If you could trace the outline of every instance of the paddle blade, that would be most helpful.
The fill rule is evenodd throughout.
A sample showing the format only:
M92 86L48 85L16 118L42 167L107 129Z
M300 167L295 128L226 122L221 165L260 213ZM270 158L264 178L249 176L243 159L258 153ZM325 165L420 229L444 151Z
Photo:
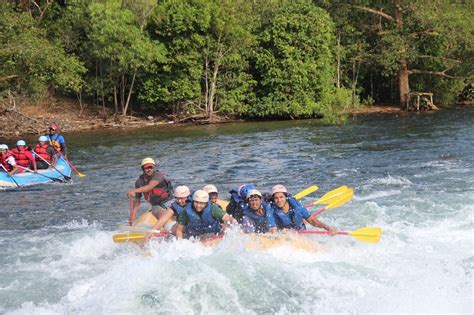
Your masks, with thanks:
M382 232L380 228L376 227L364 227L357 230L350 232L340 231L335 234L340 235L348 235L352 236L359 241L363 242L372 243L378 243L380 239ZM321 234L330 235L329 231L315 230L301 230L296 232L299 234Z
M82 173L78 172L78 176L81 177L85 177L86 175Z
M324 208L328 209L338 207L352 200L353 196L353 189L348 189L343 193L334 197L333 198L328 200L329 204Z
M330 191L323 195L320 199L315 202L314 201L314 205L319 204L328 204L328 202L327 201L333 198L338 196L348 190L348 186L344 185Z
M298 200L301 199L306 196L314 192L319 189L319 187L315 185L313 185L298 193L294 195L294 198Z
M338 207L346 203L352 199L353 195L353 190L351 189L347 189L343 194L337 195L328 200L327 201L328 205L326 207L319 210L310 215L312 216L310 217L316 217L323 213L332 208ZM313 206L312 204L309 206Z
M117 234L113 235L113 240L115 243L134 242L142 242L145 240L146 234L144 233L128 233L124 234ZM150 237L163 237L169 235L166 233L155 233L150 235L152 236Z
M133 242L140 241L144 241L146 234L142 233L129 233L125 234L117 234L113 235L113 241L116 243Z
M118 227L119 230L128 231L138 233L161 233L161 231L159 230L150 229L145 227L133 226L129 226L123 225Z
M360 241L370 243L377 243L379 242L381 237L382 231L379 227L364 227L352 232L347 233Z

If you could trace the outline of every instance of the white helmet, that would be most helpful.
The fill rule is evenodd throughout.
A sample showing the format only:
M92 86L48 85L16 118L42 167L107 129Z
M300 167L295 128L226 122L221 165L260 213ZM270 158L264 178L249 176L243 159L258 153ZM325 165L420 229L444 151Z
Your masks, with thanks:
M249 198L252 196L255 196L256 195L260 197L261 198L262 198L262 194L260 193L261 192L255 189L253 189L248 192L246 197Z
M201 202L206 203L209 201L209 195L206 191L202 190L196 190L193 195L193 201Z
M183 185L181 186L177 186L174 191L174 197L181 198L185 198L189 196L190 195L190 191L188 187Z
M279 192L287 194L288 192L286 187L280 184L278 184L272 187L272 195L274 195L274 194Z
M203 190L209 193L209 194L212 193L218 193L218 191L215 185L209 184L205 186L201 189Z
M8 150L8 146L5 144L0 144L0 149Z
M41 142L48 142L48 138L47 137L43 135L44 136L40 136L38 140Z
M26 146L26 142L23 140L18 140L16 144L18 146Z

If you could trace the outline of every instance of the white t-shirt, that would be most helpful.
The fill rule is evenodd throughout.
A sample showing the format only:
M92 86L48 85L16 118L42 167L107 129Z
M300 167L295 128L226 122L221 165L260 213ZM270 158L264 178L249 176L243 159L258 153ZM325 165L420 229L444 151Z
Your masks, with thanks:
M16 166L16 162L13 156L11 156L7 158L5 162L11 165L12 166Z

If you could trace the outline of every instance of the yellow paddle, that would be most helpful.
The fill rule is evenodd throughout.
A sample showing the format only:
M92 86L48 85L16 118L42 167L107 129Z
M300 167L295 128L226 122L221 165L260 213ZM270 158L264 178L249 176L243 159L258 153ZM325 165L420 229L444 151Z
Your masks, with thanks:
M313 185L298 193L294 195L294 198L298 200L301 199L306 196L314 192L319 189L319 187L315 185Z
M381 237L382 231L379 227L363 227L351 232L347 232L343 231L337 232L337 235L349 235L362 242L371 243L378 243ZM329 231L306 230L297 231L298 234L329 234Z
M348 190L349 188L345 185L344 185L330 191L325 194L320 198L316 201L308 204L304 207L309 208L315 205L320 204L328 204L328 201L342 194Z
M329 209L337 207L338 207L346 203L351 200L352 200L353 194L353 189L348 189L343 193L332 198L333 199L328 199L326 202L328 205L324 208Z
M86 175L78 171L74 165L60 152L57 153L70 165L70 166L77 174L80 177L85 177Z
M324 195L318 200L315 202L313 203L316 204L327 204L327 201L333 198L346 192L349 188L345 185L344 185L330 191Z
M346 203L352 200L353 194L353 189L347 189L346 191L329 199L326 199L327 206L315 212L310 216L315 217L319 215L327 210L341 206Z
M113 241L116 243L133 242L137 242L144 241L147 234L145 233L127 233L123 234L117 234L113 235ZM168 233L155 233L151 234L151 237L162 237L168 235Z
M159 230L157 230L144 227L136 226L131 226L123 225L118 227L119 230L132 232L137 233L159 233L157 234L163 233Z

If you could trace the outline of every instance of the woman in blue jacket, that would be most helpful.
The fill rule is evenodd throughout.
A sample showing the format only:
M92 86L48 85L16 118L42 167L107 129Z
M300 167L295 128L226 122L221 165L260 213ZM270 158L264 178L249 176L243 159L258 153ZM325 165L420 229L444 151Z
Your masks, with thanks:
M307 209L293 197L288 195L288 192L285 186L279 184L272 187L272 192L273 202L272 206L277 226L281 229L304 230L307 229L303 220L316 227L322 228L330 232L330 235L335 235L338 231L334 228L329 226L318 220L313 216L311 216Z
M273 233L277 231L277 228L272 208L269 203L263 202L262 194L256 189L251 189L247 195L248 205L245 205L243 209L243 217L242 228L245 233L264 233L269 232Z

